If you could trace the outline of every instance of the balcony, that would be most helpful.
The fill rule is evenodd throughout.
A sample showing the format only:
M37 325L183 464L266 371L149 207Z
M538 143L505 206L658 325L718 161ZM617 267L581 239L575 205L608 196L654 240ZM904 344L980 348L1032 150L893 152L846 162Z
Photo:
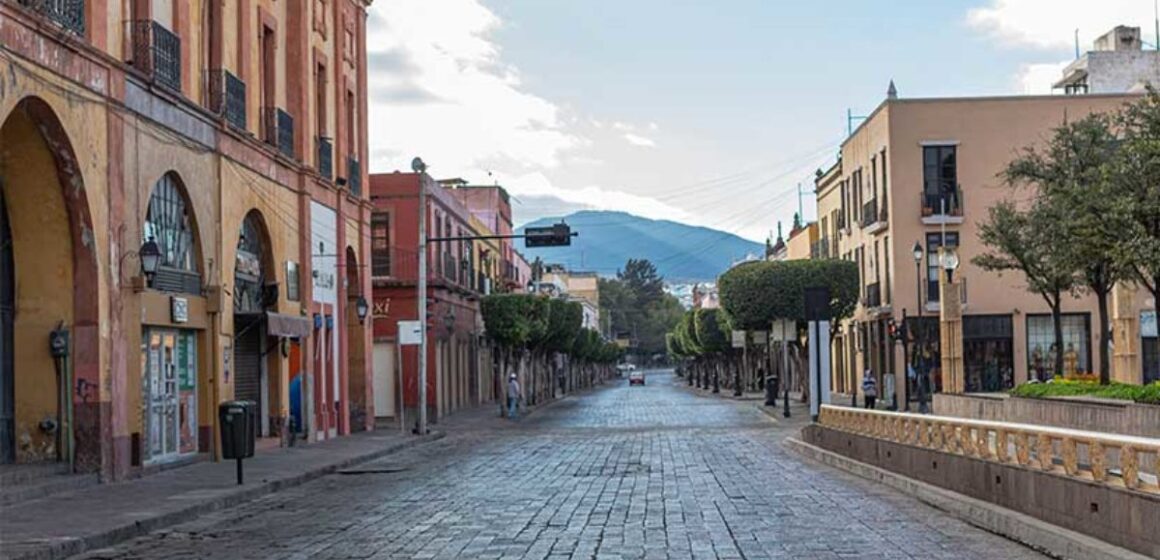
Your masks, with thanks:
M924 192L920 194L921 200L922 220L925 225L949 225L962 224L964 220L963 215L963 196L961 185L945 185L937 192Z
M275 147L288 158L295 159L294 142L295 137L294 128L294 119L290 114L280 108L274 107L266 107L262 109L263 132L263 140L268 144Z
M182 87L182 77L181 38L155 21L147 20L131 21L132 51L132 65L156 83L179 93ZM53 0L43 0L52 4Z
M412 285L418 281L418 251L409 251L394 247L385 249L372 249L371 260L371 268L372 280L375 285L398 284Z
M888 225L888 214L885 206L879 207L877 199L873 199L863 204L860 225L866 233L874 234L886 230Z
M865 307L872 310L882 307L882 302L881 283L874 283L866 286L866 294L863 301L864 308Z
M246 95L246 83L226 69L215 69L206 72L206 79L208 94L208 109L212 112L223 117L228 125L240 131L245 131L247 126Z
M347 161L347 177L348 185L352 194L357 198L361 198L361 166L359 160L352 156L348 156Z
M70 32L82 37L85 32L85 0L17 0L20 5L39 14Z
M328 181L333 180L333 155L334 151L331 139L327 137L321 136L317 138L317 169L319 174Z

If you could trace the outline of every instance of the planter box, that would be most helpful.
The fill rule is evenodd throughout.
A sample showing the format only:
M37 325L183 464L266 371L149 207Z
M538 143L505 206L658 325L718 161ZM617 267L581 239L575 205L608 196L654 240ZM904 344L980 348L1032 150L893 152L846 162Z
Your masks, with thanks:
M992 394L987 395L935 394L933 402L934 412L939 415L981 420L1046 425L1064 428L1156 438L1160 438L1160 406L1135 403L1130 401L1085 397L1055 397L1043 399L1023 398Z

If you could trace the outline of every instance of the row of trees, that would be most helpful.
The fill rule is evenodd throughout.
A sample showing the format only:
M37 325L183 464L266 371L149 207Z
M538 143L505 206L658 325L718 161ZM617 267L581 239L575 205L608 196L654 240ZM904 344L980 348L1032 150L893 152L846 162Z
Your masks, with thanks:
M1061 313L1065 298L1087 293L1097 298L1101 384L1110 382L1110 335L1109 296L1118 282L1133 282L1145 288L1160 303L1160 94L1150 88L1147 96L1114 114L1094 114L1056 128L1045 147L1025 149L1002 173L1004 180L1023 198L1019 203L1012 199L994 206L980 229L980 237L989 250L972 261L988 271L1018 271L1026 278L1028 290L1041 296L1052 311L1056 348L1063 348ZM1055 352L1055 372L1063 372L1063 352Z
M777 360L772 360L772 344L757 345L741 356L732 351L731 331L769 331L775 321L788 320L796 326L786 349L794 355L793 370L800 371L805 367L806 345L802 339L805 332L805 289L813 287L829 288L831 325L835 329L840 321L852 315L860 295L859 273L855 263L841 260L797 260L793 261L755 261L735 266L720 277L718 282L721 310L701 309L687 313L667 337L668 351L673 357L683 360L692 376L689 381L704 385L708 376L718 379L726 368L733 367L735 375L723 377L739 391L742 386L759 387L762 381L755 371L778 371L778 379L794 378L800 381L804 376L783 372Z
M579 303L530 294L501 294L484 297L481 308L487 336L495 349L503 379L511 372L517 373L525 386L525 394L530 405L551 398L557 385L564 391L590 386L608 377L621 355L620 348L604 340L596 330L583 328L583 310Z
M663 279L658 273L656 267L648 260L629 259L615 278L600 278L599 286L601 312L608 322L609 331L613 337L626 336L634 341L636 352L644 356L665 353L665 335L680 319L684 311L678 299L664 292Z

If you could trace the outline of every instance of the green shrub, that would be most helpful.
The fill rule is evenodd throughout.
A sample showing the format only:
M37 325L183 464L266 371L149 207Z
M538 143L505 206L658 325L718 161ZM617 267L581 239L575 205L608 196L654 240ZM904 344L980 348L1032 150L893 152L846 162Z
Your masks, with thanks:
M1145 386L1120 383L1113 383L1106 385L1077 382L1059 382L1055 383L1027 383L1014 388L1010 393L1014 396L1028 398L1041 398L1075 396L1085 396L1123 400L1128 400L1140 403L1160 405L1160 383L1155 383Z

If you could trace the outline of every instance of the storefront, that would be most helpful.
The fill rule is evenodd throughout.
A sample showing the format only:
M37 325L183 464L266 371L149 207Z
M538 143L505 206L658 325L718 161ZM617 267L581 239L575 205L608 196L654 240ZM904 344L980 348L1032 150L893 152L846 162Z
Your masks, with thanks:
M1053 321L1051 314L1033 314L1027 316L1027 340L1028 378L1045 381L1053 377L1057 354L1060 350L1056 345ZM1063 372L1057 372L1067 376L1092 372L1091 349L1091 316L1087 313L1067 313L1060 316L1062 336Z
M147 441L145 447L147 463L164 463L198 451L197 352L197 332L192 330L149 327L143 332L146 345L143 355L145 418Z
M1011 315L963 316L963 344L965 375L965 392L999 392L1014 387L1013 328Z

